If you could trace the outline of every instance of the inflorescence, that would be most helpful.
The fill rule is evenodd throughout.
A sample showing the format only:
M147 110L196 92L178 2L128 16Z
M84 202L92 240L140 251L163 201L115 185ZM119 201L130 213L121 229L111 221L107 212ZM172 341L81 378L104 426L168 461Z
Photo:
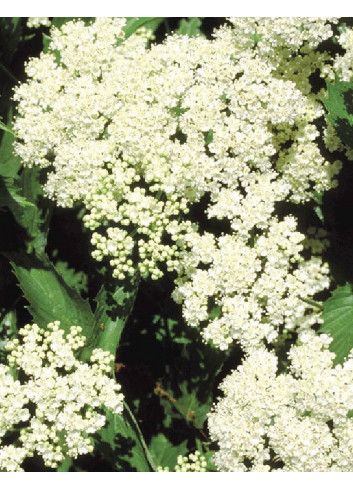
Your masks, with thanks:
M45 330L35 324L27 325L19 331L19 338L7 343L9 366L0 365L0 470L21 471L21 465L25 458L39 454L47 467L56 468L68 457L76 458L93 450L93 443L90 437L105 425L106 419L104 410L108 410L116 414L121 414L123 410L123 396L120 391L121 387L109 375L111 363L114 358L110 353L98 348L92 352L89 362L85 363L78 360L75 356L75 352L84 346L85 338L81 334L82 329L78 326L72 326L66 336L58 321L49 324ZM15 429L21 430L17 441L10 440L9 434ZM11 441L8 445L7 438Z
M342 163L325 159L318 145L320 133L316 123L324 113L319 94L312 93L309 78L314 72L326 76L330 55L317 47L332 36L336 18L235 18L214 33L213 39L171 35L161 45L148 44L152 36L143 29L125 39L123 18L98 18L89 26L80 21L65 23L61 29L52 28L49 52L27 63L28 81L17 88L18 114L14 127L17 137L16 152L27 166L37 165L49 169L45 192L61 206L68 208L80 203L86 211L82 221L92 232L93 257L98 261L109 260L114 277L121 281L138 271L143 277L160 278L166 269L177 274L174 298L182 304L187 324L203 328L203 337L224 350L236 339L246 348L277 338L280 325L290 329L307 327L319 319L315 309L301 302L300 297L314 295L328 286L327 267L319 257L305 258L301 252L305 237L298 232L295 216L278 216L277 205L284 201L300 204L336 185L335 175L339 172ZM201 230L189 213L205 196L208 202L205 217L229 223L229 230L220 236ZM220 314L212 321L208 322L210 303L217 305Z
M327 350L332 338L326 335L317 335L312 331L302 332L299 338L301 344L292 347L289 354L290 366L287 373L277 373L278 361L275 353L262 348L251 352L241 365L223 381L220 387L225 395L215 405L207 420L212 440L218 442L220 449L215 455L215 462L220 471L340 471L353 471L351 451L353 444L353 421L351 415L353 407L353 352L342 365L333 365L335 354Z

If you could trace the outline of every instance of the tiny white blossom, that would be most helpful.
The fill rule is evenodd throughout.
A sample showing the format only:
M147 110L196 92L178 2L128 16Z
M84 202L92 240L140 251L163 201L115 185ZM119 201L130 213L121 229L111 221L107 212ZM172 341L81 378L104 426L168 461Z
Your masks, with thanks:
M37 324L27 325L17 332L22 341L16 340L7 343L9 366L25 374L28 381L22 382L13 380L8 367L0 364L0 468L9 471L21 470L20 466L24 458L39 454L47 467L55 468L68 456L75 458L93 450L92 440L88 437L103 427L106 421L103 409L107 409L116 414L122 414L124 397L120 391L121 387L109 375L110 370L109 366L113 358L111 354L98 348L94 350L88 363L83 363L76 359L75 352L84 345L85 339L81 333L83 328L73 325L66 336L60 325L60 321L55 321L42 330ZM14 428L20 423L25 423L15 445L1 445L1 440L9 429ZM30 402L34 405L33 413L27 406Z
M214 406L208 417L208 424L212 440L218 443L219 449L213 458L220 471L353 471L353 464L350 449L353 445L353 424L350 415L353 408L353 392L351 388L353 377L353 364L352 355L341 365L332 365L335 355L327 349L332 339L326 335L317 335L312 331L306 331L299 335L300 344L291 348L289 355L290 365L287 373L277 373L277 356L263 347L249 353L243 363L224 380L220 387L224 394Z

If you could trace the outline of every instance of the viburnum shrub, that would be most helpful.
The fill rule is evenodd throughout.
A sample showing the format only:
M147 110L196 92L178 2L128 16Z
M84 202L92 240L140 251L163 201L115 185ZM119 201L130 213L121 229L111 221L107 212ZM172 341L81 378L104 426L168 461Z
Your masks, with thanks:
M2 329L4 345L0 408L4 414L0 463L2 470L21 470L25 459L39 453L46 466L60 470L83 470L79 456L93 452L114 470L194 471L350 471L352 446L351 337L349 330L353 316L349 250L343 257L345 271L340 275L330 234L342 225L335 212L352 162L353 29L346 18L275 18L184 19L163 38L163 18L36 18L13 21L15 37L25 43L27 29L37 41L42 33L43 51L25 62L25 78L14 86L13 100L0 149L2 204L26 234L3 248L5 258L11 265L35 324L20 328L24 310L17 318L16 307L3 306ZM143 405L158 400L162 414L150 423ZM141 368L132 366L141 342L146 341ZM185 424L185 436L174 437L178 415ZM60 245L63 222L70 241ZM215 388L220 379L223 396L216 398ZM128 381L137 369L141 378ZM213 21L213 35L205 35ZM69 234L79 228L78 239ZM137 384L148 390L141 395Z

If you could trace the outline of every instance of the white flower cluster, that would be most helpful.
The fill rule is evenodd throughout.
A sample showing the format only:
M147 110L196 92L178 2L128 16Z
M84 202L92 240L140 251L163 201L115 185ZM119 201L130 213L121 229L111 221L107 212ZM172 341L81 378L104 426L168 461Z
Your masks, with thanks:
M233 18L229 19L233 24L237 44L245 49L256 49L256 55L267 61L274 69L274 73L284 79L294 82L301 91L310 97L315 98L309 78L315 71L325 70L327 61L331 59L330 55L324 51L317 49L320 43L330 38L333 34L331 25L337 24L338 18L332 17L328 19L320 18L293 17L277 18L262 18L253 17L249 18Z
M220 471L352 471L353 421L353 351L343 365L333 366L334 354L327 349L332 339L326 335L316 335L311 331L301 333L299 346L293 346L289 353L290 365L288 373L277 374L277 357L273 352L269 352L265 348L254 350L237 369L226 378L221 385L225 397L219 400L209 415L208 422L211 438L219 444L220 449L215 455L215 462Z
M38 28L42 26L49 27L51 24L49 17L29 17L27 21L27 27L30 28Z
M42 457L46 466L56 468L67 456L76 458L93 450L92 440L88 437L103 427L106 421L103 407L119 415L123 409L123 396L120 392L120 385L107 375L111 370L111 363L114 358L110 353L99 349L93 350L89 363L83 363L75 358L75 351L83 347L85 339L81 334L82 329L78 326L72 326L69 334L65 335L58 320L49 324L45 330L35 324L26 326L19 331L21 342L17 339L10 341L7 346L9 352L9 365L28 380L23 383L13 379L8 366L0 365L0 469L8 471L19 471L24 458L33 456L35 452ZM15 444L7 444L5 438L6 433L20 428L20 434Z
M19 381L14 379L11 375L9 367L4 365L0 364L0 440L16 425L27 421L30 417L30 413L27 407L28 399ZM27 455L27 451L22 447L16 447L12 445L4 446L0 443L0 471L20 471L21 464Z
M174 472L206 472L207 462L205 457L197 450L187 456L179 455L177 459L177 464L175 465ZM159 467L157 469L158 472L169 472L169 467Z
M304 235L296 231L297 221L291 216L287 216L282 221L272 218L268 220L266 231L254 237L251 245L237 233L222 236L216 240L210 233L200 236L196 233L189 238L193 250L180 262L185 266L184 277L178 281L179 285L172 295L177 302L183 302L183 312L187 323L192 326L206 325L202 332L204 338L224 350L235 340L239 341L245 350L258 346L265 339L269 342L274 342L282 328L289 330L301 330L321 321L319 311L303 301L303 298L311 297L321 290L329 286L328 267L317 256L305 261L301 254L303 247ZM219 310L214 319L207 320L212 312L211 304ZM313 249L315 243L320 250L320 241L313 237L309 243Z
M50 167L45 192L60 205L70 207L80 202L85 208L84 224L92 231L93 256L98 260L109 259L115 277L122 280L137 268L143 277L159 278L165 268L178 274L175 298L184 303L184 317L195 326L208 319L208 302L216 302L223 312L205 330L205 337L225 349L233 339L241 340L244 346L276 338L278 324L291 328L312 324L317 316L298 300L300 296L313 295L327 286L327 269L317 257L305 262L300 254L303 238L295 229L295 220L290 216L281 221L276 214L277 204L285 200L296 204L310 200L313 191L321 192L334 186L340 163L325 160L316 141L320 134L314 122L325 114L316 96L309 94L309 76L324 62L325 53L317 54L317 46L332 35L331 25L338 19L312 18L292 19L278 18L231 19L231 24L216 31L212 40L175 35L169 36L164 43L146 48L147 33L140 32L124 40L124 19L98 18L91 26L85 26L83 22L67 23L60 30L52 29L51 51L27 63L28 82L17 87L18 116L14 126L18 139L16 150L26 165ZM205 218L229 221L230 232L219 237L198 231L198 225L185 217L206 196Z

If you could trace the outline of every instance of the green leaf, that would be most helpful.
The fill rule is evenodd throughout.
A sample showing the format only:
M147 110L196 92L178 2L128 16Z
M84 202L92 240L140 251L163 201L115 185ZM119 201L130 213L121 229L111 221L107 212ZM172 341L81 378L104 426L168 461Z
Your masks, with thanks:
M178 445L173 445L167 438L164 434L160 433L153 437L149 445L149 449L154 461L157 466L166 467L173 471L177 462L177 457L180 455L184 456L188 450L187 445L187 441L185 440Z
M150 455L140 432L136 427L134 418L131 415L131 411L125 407L124 415L117 415L110 412L106 412L107 425L99 431L97 449L112 466L117 471L126 471L149 472L154 469L154 465Z
M71 21L76 19L74 18L76 17L53 17L51 24L53 26L57 28L59 28L66 23Z
M189 391L188 382L186 381L179 386L182 394L178 398L178 402L175 406L185 417L188 420L198 429L202 429L208 413L212 405L213 399L211 392L200 401L198 391L194 390ZM179 406L183 406L181 411Z
M51 37L44 33L42 33L42 39L43 51L44 53L48 53L49 47L52 39L51 38Z
M10 253L6 254L10 261L15 275L26 299L29 303L28 309L35 322L44 328L48 323L59 319L63 328L67 333L72 325L80 325L83 329L82 333L89 339L92 333L94 325L94 317L88 302L80 297L76 290L69 287L46 256L43 255L39 257L22 253Z
M194 37L194 36L202 34L200 29L198 28L200 27L202 22L201 22L200 18L196 17L192 17L187 19L182 19L179 24L179 28L175 32L182 35L186 35L190 37Z
M188 338L181 337L173 339L174 343L185 344L191 344L192 342L192 340Z
M203 133L204 135L205 141L205 145L208 146L211 142L212 144L213 138L213 131L211 128L210 130Z
M14 139L14 135L10 128L10 130L3 133L0 146L0 175L6 177L16 177L21 165L20 157L14 155L13 148ZM7 126L5 127L11 128L13 116L13 110L11 104L7 114Z
M18 212L18 207L34 207L34 204L28 201L24 197L19 194L19 189L14 183L14 179L10 177L0 177L0 207L6 207L10 208L13 212Z
M13 131L5 125L5 124L0 121L0 130L2 130L13 135L14 135Z
M62 261L60 260L55 262L55 267L57 271L63 278L69 287L74 288L79 293L83 292L88 293L87 282L87 275L82 271L77 271L69 266L68 262Z
M330 298L324 303L324 310L322 316L324 321L318 332L321 333L325 333L330 335L334 339L330 345L330 350L336 354L335 363L342 363L353 347L353 295L351 285L347 284L344 286L338 287L332 294Z
M27 244L29 253L33 251L44 253L46 245L52 211L54 206L54 202L43 197L43 190L40 182L41 174L41 169L37 167L23 169L19 179L19 185L21 189L21 193L28 201L33 203L32 207L25 210L22 216L14 216L17 220L26 230L30 238Z
M19 176L21 164L20 158L14 155L13 150L14 136L9 133L4 133L0 147L0 206L9 208L18 224L20 224L26 231L28 236L27 243L29 253L34 249L44 252L53 203L47 199L44 202L42 187L40 183L40 178L41 172L39 168L24 168ZM7 118L7 124L11 126L12 118L12 107L10 107Z
M27 241L26 239L27 250L30 254L34 249L37 253L43 253L45 249L47 240L47 235L49 228L49 224L54 203L48 199L44 199L43 195L42 187L39 181L40 177L40 169L35 167L33 168L24 168L20 176L10 177L0 177L0 205L9 208L18 224L22 226L27 233ZM13 169L9 169L7 165L0 165L0 176L3 169L5 173L11 173Z
M353 147L353 83L349 82L343 82L336 79L334 83L327 83L327 91L328 97L322 100L328 112L327 117L328 119L336 130L338 136L344 144Z
M150 30L154 32L165 18L151 17L127 17L127 22L124 28L126 38L130 37L137 30L142 27Z
M207 472L217 472L218 470L213 460L213 457L216 452L214 451L205 451L207 452L203 452L203 454L205 457L207 462L207 466L206 468Z
M115 286L112 291L108 284L102 286L95 299L97 305L94 316L94 322L95 326L88 342L81 355L81 359L85 359L89 357L91 352L94 348L101 348L115 355L120 340L121 334L134 304L138 288L139 282L138 276L137 275L125 281L123 285Z

